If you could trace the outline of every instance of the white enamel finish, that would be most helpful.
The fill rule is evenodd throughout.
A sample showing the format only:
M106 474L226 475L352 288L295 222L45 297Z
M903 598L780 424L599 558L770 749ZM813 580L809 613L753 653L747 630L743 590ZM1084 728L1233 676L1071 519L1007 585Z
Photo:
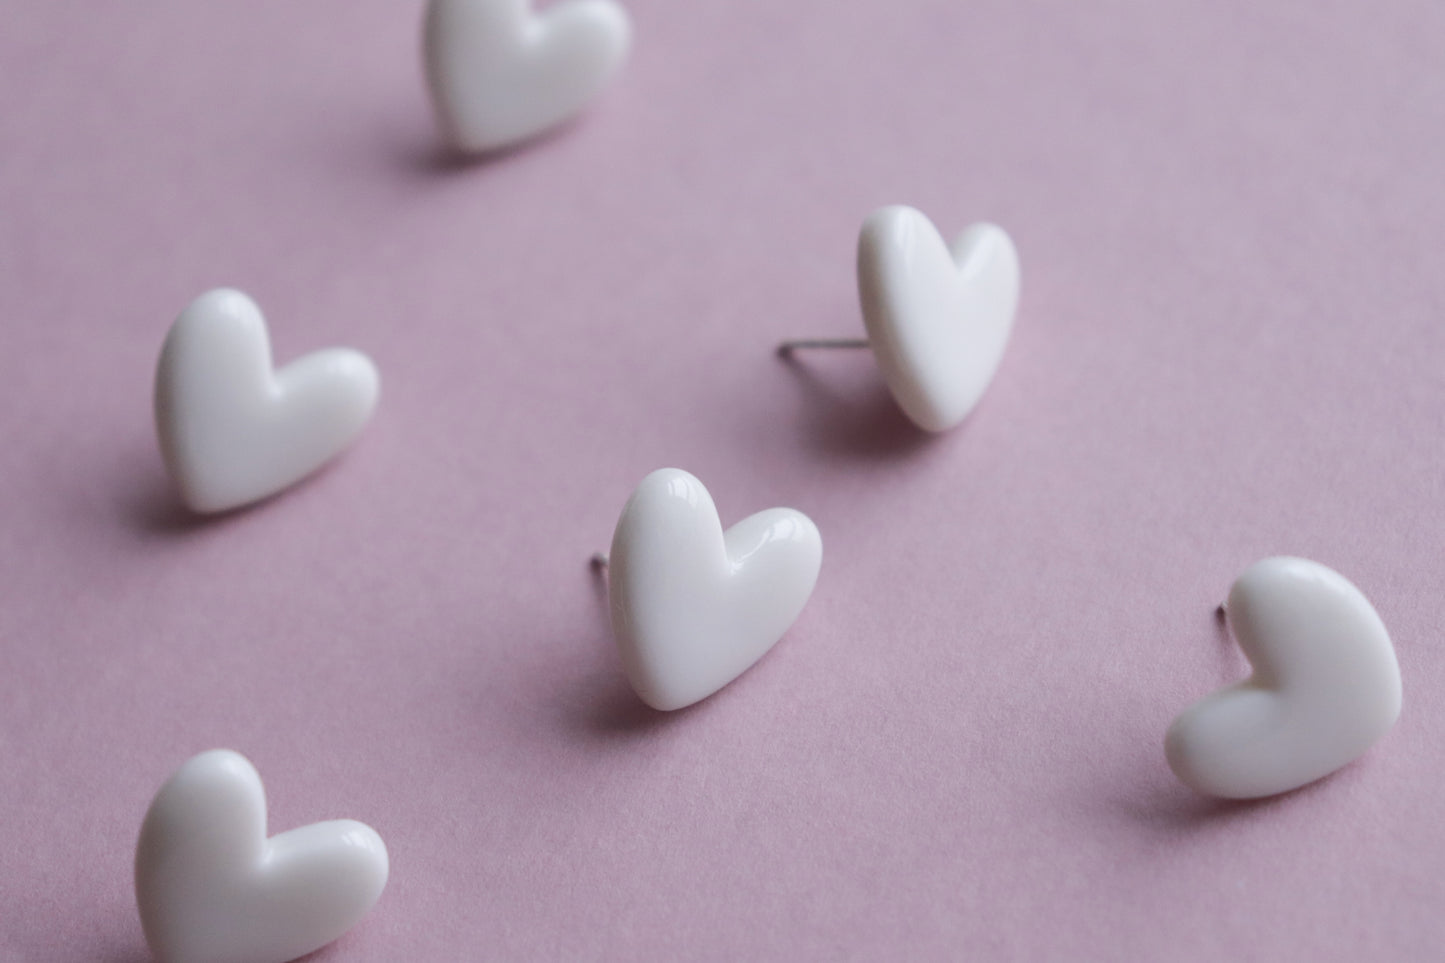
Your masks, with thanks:
M424 26L424 55L428 80L437 117L447 141L461 151L479 153L516 144L570 119L601 93L622 66L630 46L631 26L625 10L611 0L564 0L534 15L527 0L430 0Z
M772 508L747 517L724 532L710 494L697 478L679 469L661 469L644 478L625 506L612 541L609 576L612 625L628 677L641 699L656 709L675 710L700 701L734 680L768 652L797 618L813 590L820 568L822 547L819 532L808 516L787 508Z
M1382 621L1364 595L1344 577L1320 564L1298 558L1268 558L1250 567L1236 580L1225 606L1235 637L1255 670L1251 678L1213 693L1181 714L1169 729L1165 744L1168 761L1179 779L1203 794L1229 798L1255 798L1286 792L1324 777L1359 757L1393 726L1401 710L1401 678L1394 650Z
M337 347L310 353L273 373L267 327L258 306L242 292L219 288L197 298L173 324L161 352L155 383L155 418L163 458L187 505L198 513L219 512L264 499L306 477L349 446L369 420L378 398L379 380L375 367L363 353Z
M995 374L1011 333L1019 295L1020 272L1017 254L1010 237L999 227L981 222L968 227L950 249L930 220L914 208L893 205L874 212L864 224L859 239L858 278L862 311L869 339L885 381L901 408L919 427L936 433L956 426L971 412Z
M212 750L193 757L171 776L153 800L141 830L135 861L136 897L146 938L159 963L284 963L305 955L338 938L358 922L377 901L387 881L389 866L386 848L374 829L349 819L316 823L266 838L266 804L261 780L249 760L229 750Z

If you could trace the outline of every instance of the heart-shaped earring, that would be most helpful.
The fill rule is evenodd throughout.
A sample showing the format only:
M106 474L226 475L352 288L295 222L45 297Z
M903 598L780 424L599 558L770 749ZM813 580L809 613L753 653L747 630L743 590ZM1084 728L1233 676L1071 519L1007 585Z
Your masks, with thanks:
M338 939L375 905L387 881L389 866L386 848L375 830L351 819L316 823L266 838L266 800L259 775L247 759L229 750L212 750L191 758L167 780L152 802L140 831L135 864L136 897L147 942L161 963L287 963Z
M379 383L375 367L365 355L350 349L333 348L306 355L273 374L266 323L256 303L239 291L218 288L199 297L181 314L168 333L160 357L155 382L155 418L162 456L188 507L199 513L220 512L264 499L303 479L349 446L366 424L377 402Z
M1224 609L1238 643L1255 670L1249 679L1215 692L1181 714L1170 727L1164 744L1169 765L1182 781L1203 794L1227 798L1255 798L1287 792L1324 777L1359 757L1393 726L1401 710L1401 678L1394 650L1381 619L1364 595L1344 577L1321 564L1298 558L1276 557L1253 564L1235 581Z
M593 100L612 80L625 59L630 43L630 22L624 10L611 0L565 0L537 16L530 11L528 0L430 0L424 26L424 53L427 77L439 123L447 140L458 150L471 153L485 152L522 142L571 118Z
M822 546L818 529L806 515L788 508L773 508L754 514L724 531L710 493L696 477L677 469L660 469L647 476L630 497L617 524L609 558L598 557L608 568L611 622L627 676L641 699L658 710L675 710L703 700L734 680L766 654L795 621L812 593L820 569Z
M909 419L926 431L940 432L958 425L973 409L994 376L1010 336L1018 303L1020 275L1017 253L1007 233L995 225L980 223L968 227L950 248L925 214L907 206L888 206L873 213L862 226L858 249L858 285L868 339L807 339L784 342L778 352L785 356L804 348L872 348L887 387Z

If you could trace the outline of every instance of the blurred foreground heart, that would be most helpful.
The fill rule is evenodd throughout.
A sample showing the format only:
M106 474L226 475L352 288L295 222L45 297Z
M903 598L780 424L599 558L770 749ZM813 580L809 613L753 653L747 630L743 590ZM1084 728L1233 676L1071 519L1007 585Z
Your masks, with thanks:
M147 941L161 963L287 963L326 945L354 926L376 903L389 875L388 855L381 839L372 828L350 819L316 823L266 838L266 802L260 778L248 760L233 751L213 750L194 757L173 774L157 794L146 815L137 846L135 876L137 902Z
M447 140L460 151L479 153L519 143L569 119L590 103L612 80L625 59L630 43L630 22L624 10L611 0L563 0L540 14L532 14L528 0L430 0L424 27L424 51L427 76L438 120Z
M308 354L273 373L267 328L258 306L239 290L217 289L198 297L174 323L164 343L155 378L155 419L162 455L187 505L199 513L219 512L264 499L303 479L349 446L369 420L378 396L379 378L368 357L351 349L333 348Z

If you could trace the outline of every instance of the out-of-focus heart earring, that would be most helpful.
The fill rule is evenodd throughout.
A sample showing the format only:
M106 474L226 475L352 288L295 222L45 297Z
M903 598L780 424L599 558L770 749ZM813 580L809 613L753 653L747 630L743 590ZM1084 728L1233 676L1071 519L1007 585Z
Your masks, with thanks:
M305 478L347 448L364 428L377 402L379 383L376 368L367 356L345 347L315 351L273 372L267 326L259 308L245 293L230 289L216 289L200 296L181 313L166 337L157 368L154 400L156 425L163 459L187 506L199 513L221 512L265 499Z
M142 825L135 858L136 897L146 940L161 963L231 960L284 963L309 954L350 930L377 902L389 876L389 858L383 841L371 827L349 819L309 824L268 838L266 801L260 777L248 759L230 750L213 750L193 757L172 775L155 796Z
M627 676L642 701L659 710L677 710L710 696L742 674L771 649L797 618L814 588L820 568L822 547L818 529L806 515L788 508L772 508L747 517L724 532L710 494L699 480L681 469L660 469L649 474L631 495L618 521L609 556L595 556L594 563L607 571L612 626Z
M611 0L564 0L535 15L528 0L430 0L425 18L423 43L426 73L436 113L444 136L451 146L465 153L484 153L518 144L569 120L587 106L610 83L626 58L632 33L626 10Z
M1017 253L1006 231L992 224L980 223L967 227L950 248L926 215L910 207L892 206L875 211L862 226L858 248L858 284L867 339L804 339L785 342L778 349L784 357L805 348L872 348L883 379L905 414L924 431L940 432L958 425L973 409L993 378L1010 336L1018 303L1020 277Z
M1361 756L1393 726L1401 710L1401 677L1393 646L1380 617L1362 593L1344 577L1320 564L1299 558L1276 557L1253 564L1235 581L1224 609L1238 643L1255 670L1251 678L1217 691L1183 712L1170 727L1165 742L1167 761L1180 780L1203 794L1227 798L1255 798L1287 792L1324 777Z

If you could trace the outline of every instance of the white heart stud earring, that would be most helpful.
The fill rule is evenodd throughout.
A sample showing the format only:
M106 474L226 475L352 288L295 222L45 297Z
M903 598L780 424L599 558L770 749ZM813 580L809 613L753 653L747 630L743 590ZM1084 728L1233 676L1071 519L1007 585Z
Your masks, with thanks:
M872 348L887 387L909 419L926 431L940 432L958 425L973 409L995 375L1011 333L1019 295L1020 271L1016 249L1004 229L980 222L967 228L950 248L925 214L906 206L890 206L874 212L862 226L858 249L858 285L867 339L808 339L783 342L778 351L785 356L804 348Z
M1401 678L1394 650L1381 619L1364 595L1344 577L1321 564L1298 558L1276 557L1253 564L1235 581L1224 609L1238 643L1255 670L1250 678L1215 692L1179 715L1164 740L1168 763L1182 781L1203 794L1227 798L1256 798L1287 792L1324 777L1359 757L1393 726L1401 710Z
M467 153L485 152L522 142L573 117L611 82L625 59L630 43L630 22L625 11L612 0L565 0L534 16L527 0L430 0L424 26L424 51L426 71L435 109L443 133L452 146Z
M229 750L213 750L191 758L167 780L150 805L140 832L135 861L136 896L146 940L161 963L287 963L330 943L354 926L376 903L387 881L389 866L386 848L375 830L351 819L316 823L266 838L266 801L260 777L247 759Z
M734 680L766 654L796 620L813 590L820 569L822 546L818 529L806 515L788 508L772 508L750 516L724 531L712 499L700 480L679 469L661 469L648 475L629 498L615 529L610 556L596 559L608 568L611 622L627 677L642 700L658 710L675 710L703 700Z
M221 512L263 499L303 479L349 446L367 422L377 401L379 382L375 367L364 354L339 347L309 354L273 373L266 323L257 305L239 290L217 289L200 296L186 308L169 331L158 362L155 386L155 418L162 456L188 507L200 513Z

